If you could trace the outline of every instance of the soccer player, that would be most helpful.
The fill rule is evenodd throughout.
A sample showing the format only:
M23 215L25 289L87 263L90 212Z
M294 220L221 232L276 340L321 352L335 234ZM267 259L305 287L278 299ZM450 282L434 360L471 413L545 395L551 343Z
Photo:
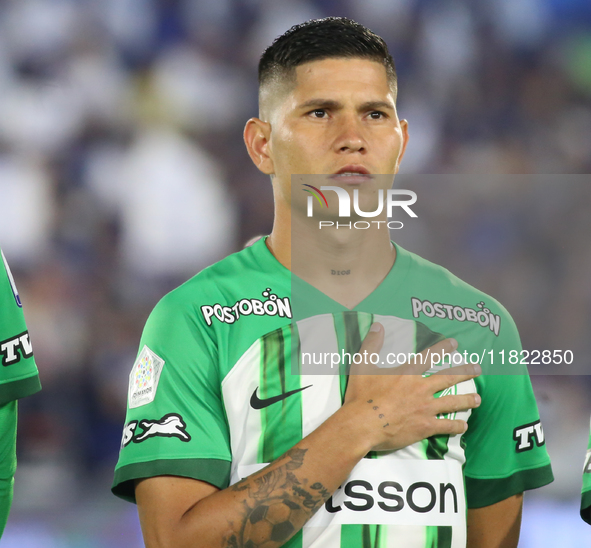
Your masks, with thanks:
M14 475L16 467L17 400L41 390L38 374L18 292L4 255L0 249L1 258L0 265L0 442L0 538L2 535L8 518L13 496Z
M581 511L580 511L582 519L591 525L591 434L590 432L589 442L583 472L581 503Z
M259 65L259 117L248 120L244 133L247 150L258 169L271 176L275 200L275 219L271 235L207 268L162 299L148 319L130 377L127 417L113 487L114 494L136 502L147 547L315 548L376 547L485 548L517 546L523 491L550 483L552 475L528 375L480 375L479 365L467 364L425 375L434 355L522 349L512 318L499 303L437 266L395 245L378 223L367 230L328 230L321 237L307 216L307 195L291 181L294 174L321 174L350 194L357 189L364 212L387 187L398 170L408 140L407 122L398 120L395 104L396 78L393 61L383 40L359 24L346 19L330 18L297 25L280 37L264 52ZM348 365L345 354L363 357L348 375L315 375L304 369L306 356L329 348L343 356L338 368ZM369 362L382 351L419 354L418 363L399 361L396 376ZM294 255L292 236L304 250L305 261ZM337 220L332 202L322 215Z

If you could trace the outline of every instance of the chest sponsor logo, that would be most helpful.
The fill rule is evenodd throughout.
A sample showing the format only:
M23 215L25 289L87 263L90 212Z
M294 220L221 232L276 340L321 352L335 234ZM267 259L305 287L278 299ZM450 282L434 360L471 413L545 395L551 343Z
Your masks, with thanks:
M583 473L586 474L591 474L591 449L588 449L586 454L585 465L584 463Z
M288 392L274 396L269 398L261 399L257 396L258 386L253 393L250 400L250 404L253 409L262 409L267 407L277 402L284 400L290 396L302 391L306 389L311 387L313 385L308 385L308 386L292 390Z
M434 318L447 319L462 322L472 322L489 329L498 337L501 326L501 317L491 312L482 301L477 304L475 309L456 305L433 302L412 297L411 299L413 318L420 318L421 314L429 318Z
M311 518L306 527L346 524L434 525L465 526L465 499L461 466L460 462L440 460L424 461L381 458L383 459L364 459L356 465L346 482L332 495L321 509ZM243 478L262 468L266 464L238 466L238 476Z
M519 453L533 449L535 445L539 447L545 444L545 438L542 426L540 420L515 428L513 432L513 438L516 442L516 452Z
M1 362L3 366L9 366L17 363L22 359L20 358L26 359L33 356L33 352L28 331L26 331L16 336L0 342L0 352Z
M155 397L160 377L165 361L157 355L145 345L138 356L130 374L128 394L128 404L130 409L139 407L147 404L153 401Z
M184 442L190 441L191 437L186 430L186 423L180 415L175 413L170 413L157 420L149 420L131 421L125 425L121 444L123 448L133 441L135 443L139 443L153 437L159 436L164 437L175 437ZM142 430L142 432L136 432L138 425Z
M285 297L281 298L271 292L271 288L266 288L261 295L267 300L251 299L242 299L238 301L232 306L225 306L218 303L211 305L205 305L201 306L201 311L208 326L212 325L214 318L222 323L233 324L242 317L251 315L260 316L278 316L282 318L292 318L292 312L289 297Z

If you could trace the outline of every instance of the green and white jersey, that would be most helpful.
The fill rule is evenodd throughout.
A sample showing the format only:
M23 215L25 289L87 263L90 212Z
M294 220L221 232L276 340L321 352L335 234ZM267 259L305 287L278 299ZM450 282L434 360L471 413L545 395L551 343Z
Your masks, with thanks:
M36 365L19 295L7 262L0 249L1 258L0 265L0 358L1 362L0 373L0 406L12 401L37 392L41 388Z
M351 311L294 276L275 259L262 239L206 269L161 300L149 318L130 377L128 411L112 492L126 499L134 500L133 479L161 475L175 475L201 479L222 489L257 470L286 452L342 406L347 380L346 375L317 375L304 366L306 357L318 352L357 353L373 321L384 324L386 335L381 355L419 351L448 336L459 340L458 352L485 353L483 369L486 373L488 351L522 349L515 326L507 311L496 301L463 282L445 270L397 246L396 263L380 286ZM350 476L317 513L285 546L321 548L387 547L454 548L466 545L466 509L490 505L514 494L549 483L553 478L528 374L516 375L484 375L451 388L452 393L479 392L483 402L477 409L456 414L470 425L463 436L435 436L397 451L371 453L355 467ZM296 302L296 293L306 295L305 303Z
M591 525L591 430L590 433L588 448L586 455L583 471L582 491L581 502L581 515L582 519Z
M13 478L16 468L17 399L37 392L41 387L19 295L11 273L3 253L0 249L0 417L0 538L6 524L13 496Z

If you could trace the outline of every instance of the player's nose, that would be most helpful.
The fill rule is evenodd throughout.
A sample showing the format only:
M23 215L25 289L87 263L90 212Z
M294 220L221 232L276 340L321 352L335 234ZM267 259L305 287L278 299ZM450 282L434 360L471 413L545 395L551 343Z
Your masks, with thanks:
M367 144L361 122L357 116L352 116L343 115L336 126L337 134L335 140L335 149L339 152L365 152L367 149Z

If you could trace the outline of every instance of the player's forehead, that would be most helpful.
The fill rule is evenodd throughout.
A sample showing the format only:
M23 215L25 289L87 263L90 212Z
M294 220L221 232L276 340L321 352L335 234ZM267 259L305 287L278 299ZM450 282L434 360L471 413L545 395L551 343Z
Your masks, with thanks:
M291 92L293 101L297 104L312 99L328 99L333 100L346 99L353 99L358 102L377 101L388 101L394 104L394 94L384 65L377 61L363 58L342 58L338 57L312 61L295 67L295 76Z

